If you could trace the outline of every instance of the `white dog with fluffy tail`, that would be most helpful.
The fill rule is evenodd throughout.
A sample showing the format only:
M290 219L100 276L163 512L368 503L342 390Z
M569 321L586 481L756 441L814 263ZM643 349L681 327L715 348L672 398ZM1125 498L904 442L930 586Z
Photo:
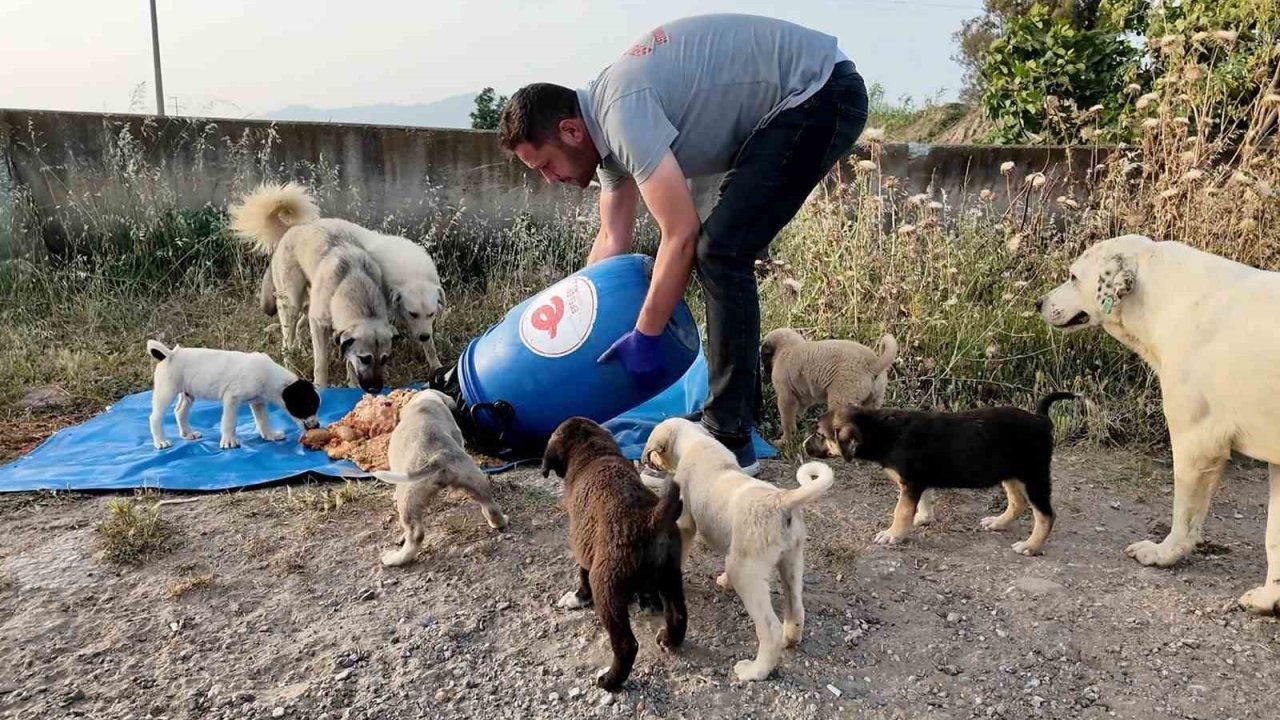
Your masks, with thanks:
M1095 243L1070 266L1071 278L1036 303L1046 323L1063 330L1099 326L1140 356L1158 373L1174 458L1174 496L1171 530L1162 542L1141 541L1129 546L1125 552L1144 565L1170 566L1190 553L1202 538L1202 530L1213 492L1232 450L1270 464L1269 508L1265 543L1268 566L1266 584L1244 594L1238 601L1245 609L1258 614L1280 614L1280 400L1280 273L1259 270L1176 242L1156 242L1141 235L1127 235Z
M373 259L381 273L381 282L390 311L420 344L432 371L441 366L435 344L434 324L445 308L445 297L436 265L426 249L409 239L377 232L343 219L321 217L314 198L306 188L293 182L283 185L263 185L232 210L235 230L254 241L264 252L274 252L274 244L268 239L281 237L290 227L312 225L322 229L328 238L357 244ZM276 292L274 276L269 269L262 279L260 295L265 307ZM282 328L286 338L292 337L298 330L284 327L282 315Z
M260 436L267 441L283 440L286 434L272 428L266 412L266 403L272 403L286 410L302 428L317 428L320 397L312 383L298 377L276 363L264 353L249 353L216 349L169 347L155 340L148 340L146 345L150 356L159 361L155 368L150 426L154 447L158 450L172 446L163 431L163 413L176 396L175 416L181 437L188 440L198 440L202 435L188 425L188 416L193 399L221 400L222 406L220 449L240 447L236 432L236 418L239 405L249 403Z

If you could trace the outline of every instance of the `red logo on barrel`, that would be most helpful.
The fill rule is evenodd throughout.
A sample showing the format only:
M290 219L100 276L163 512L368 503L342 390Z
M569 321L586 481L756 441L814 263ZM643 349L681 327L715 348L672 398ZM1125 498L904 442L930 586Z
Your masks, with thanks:
M548 333L550 338L555 339L558 326L564 315L564 302L559 296L553 296L548 304L543 305L537 308L530 319L530 323L534 328Z

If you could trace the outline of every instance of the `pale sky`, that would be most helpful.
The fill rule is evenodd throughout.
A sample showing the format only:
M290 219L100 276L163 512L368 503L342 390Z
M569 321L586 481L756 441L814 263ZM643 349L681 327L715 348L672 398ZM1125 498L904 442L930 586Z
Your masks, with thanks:
M910 94L918 101L941 90L945 99L953 98L961 80L951 35L965 19L979 14L982 0L793 0L786 1L650 0L607 2L584 0L417 0L157 0L166 106L172 114L175 96L181 114L248 117L296 104L318 107L424 103L490 86L505 94L529 82L546 81L580 88L650 28L686 15L731 11L779 17L833 34L869 82L881 82L891 99ZM147 83L133 109L142 113L155 110L148 0L0 0L0 107L127 112L137 86Z

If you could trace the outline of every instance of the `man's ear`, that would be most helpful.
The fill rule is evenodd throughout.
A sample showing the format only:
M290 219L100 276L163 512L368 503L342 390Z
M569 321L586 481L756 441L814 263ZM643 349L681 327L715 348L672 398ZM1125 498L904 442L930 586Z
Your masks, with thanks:
M1119 252L1108 257L1104 261L1099 275L1097 287L1097 301L1104 314L1110 314L1113 306L1133 291L1136 283L1136 271L1132 258Z
M579 117L569 117L561 120L558 125L558 131L562 140L572 140L574 145L579 145L587 139L585 127L583 120Z

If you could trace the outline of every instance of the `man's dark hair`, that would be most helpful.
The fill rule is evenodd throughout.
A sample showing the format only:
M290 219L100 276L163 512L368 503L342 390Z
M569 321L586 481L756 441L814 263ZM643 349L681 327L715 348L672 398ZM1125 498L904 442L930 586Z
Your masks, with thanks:
M556 136L560 122L565 119L579 117L577 93L572 89L549 83L534 83L524 87L514 93L504 107L499 125L501 145L509 151L514 150L516 146L525 143L538 147Z

